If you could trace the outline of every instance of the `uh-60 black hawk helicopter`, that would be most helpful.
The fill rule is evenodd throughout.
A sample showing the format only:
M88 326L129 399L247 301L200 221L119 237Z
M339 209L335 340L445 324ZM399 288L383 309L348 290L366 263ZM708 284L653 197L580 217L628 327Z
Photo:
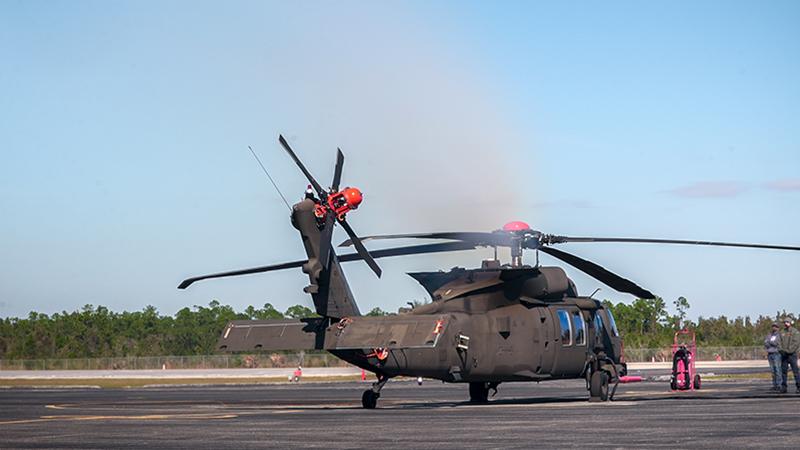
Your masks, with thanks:
M339 149L331 189L325 190L307 170L282 135L278 140L311 184L303 199L292 207L291 223L300 233L308 259L190 278L180 283L181 290L200 280L302 267L311 283L303 290L311 295L319 318L292 320L266 320L234 321L228 324L217 343L220 351L249 351L323 349L354 365L377 374L377 381L362 396L363 408L374 408L386 381L395 376L426 377L454 383L468 383L471 402L487 402L489 393L503 382L585 378L591 401L605 401L612 397L621 376L626 373L621 340L612 315L597 299L579 295L575 285L562 268L523 264L523 250L542 251L582 271L618 291L653 299L653 293L589 261L550 246L561 243L602 242L679 244L800 250L800 247L770 245L660 239L574 237L546 234L531 229L524 222L511 222L495 232L446 232L358 237L345 218L362 203L362 193L354 187L339 189L344 159ZM398 315L367 317L361 315L340 264L347 261L364 260L379 278L382 273L374 258L475 249L479 247L510 247L511 264L500 264L497 258L483 262L481 268L408 273L429 292L432 302ZM445 242L368 251L362 241L399 238L441 240ZM332 231L337 222L351 238L341 245L354 245L357 252L338 256L331 245Z

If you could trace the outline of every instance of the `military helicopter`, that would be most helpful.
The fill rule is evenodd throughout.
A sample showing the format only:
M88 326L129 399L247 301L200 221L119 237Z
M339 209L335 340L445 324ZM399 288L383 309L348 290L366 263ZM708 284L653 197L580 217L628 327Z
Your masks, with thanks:
M183 290L196 281L301 267L311 283L303 290L311 295L318 317L306 319L232 321L225 327L218 342L219 351L250 351L323 349L356 366L376 374L378 380L362 394L362 407L375 408L383 387L393 376L428 377L446 382L469 384L469 401L483 404L502 382L585 379L590 401L606 401L613 397L621 376L626 375L622 341L611 311L590 296L581 296L562 268L524 264L524 249L544 252L578 269L616 290L643 298L654 298L653 293L592 262L552 247L556 244L602 242L676 244L796 250L800 247L687 240L561 236L534 231L524 222L514 221L493 232L444 232L358 237L345 218L363 202L362 192L354 187L340 188L344 157L339 148L331 187L325 190L305 167L283 136L278 141L310 182L303 199L292 207L291 224L299 231L308 259L195 277L184 280L178 287ZM375 258L468 250L480 247L510 247L511 262L503 265L496 259L483 261L480 268L408 273L429 292L432 302L401 314L379 317L362 317L341 267L342 262L364 260L379 278L382 272ZM445 241L433 243L368 251L363 242L380 239L420 239ZM350 237L341 246L355 246L356 252L338 256L331 243L333 230L337 222Z

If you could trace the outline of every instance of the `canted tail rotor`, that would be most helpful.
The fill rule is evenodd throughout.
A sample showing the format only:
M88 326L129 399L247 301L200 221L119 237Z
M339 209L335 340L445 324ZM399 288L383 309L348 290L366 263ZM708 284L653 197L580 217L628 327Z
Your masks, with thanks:
M279 135L279 141L310 183L307 197L313 200L316 205L314 212L321 232L319 246L320 252L319 259L324 268L328 267L330 258L331 242L334 225L338 223L350 237L349 241L355 246L357 253L369 266L377 276L381 276L382 271L374 259L367 250L355 232L346 220L347 213L358 208L364 198L361 191L353 186L339 190L344 162L344 156L341 150L337 148L337 159L330 189L326 190L321 186L307 169L282 135Z

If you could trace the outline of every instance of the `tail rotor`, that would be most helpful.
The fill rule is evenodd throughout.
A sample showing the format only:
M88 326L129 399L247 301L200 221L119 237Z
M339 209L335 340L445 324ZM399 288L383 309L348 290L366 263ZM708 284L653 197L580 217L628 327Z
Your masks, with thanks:
M346 213L357 208L362 200L362 192L356 188L349 187L339 190L344 162L344 156L341 150L337 148L337 159L330 190L325 190L316 180L304 165L283 136L279 135L280 143L306 177L318 197L313 199L316 204L315 213L320 230L319 255L319 261L326 270L329 265L332 248L331 241L335 222L339 223L348 235L358 254L369 266L379 278L382 273L380 267L364 246L361 240L346 220Z

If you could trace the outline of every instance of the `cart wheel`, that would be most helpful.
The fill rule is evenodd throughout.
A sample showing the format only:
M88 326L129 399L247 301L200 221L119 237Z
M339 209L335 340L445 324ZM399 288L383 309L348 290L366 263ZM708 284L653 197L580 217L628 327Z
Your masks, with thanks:
M670 382L670 389L674 391L679 389L678 388L678 387L676 379L673 377Z
M591 377L590 386L590 401L608 401L608 387L609 379L608 374L604 371L600 370L593 373Z
M694 377L693 384L694 382L694 389L698 390L701 389L701 378L699 374L696 374Z

